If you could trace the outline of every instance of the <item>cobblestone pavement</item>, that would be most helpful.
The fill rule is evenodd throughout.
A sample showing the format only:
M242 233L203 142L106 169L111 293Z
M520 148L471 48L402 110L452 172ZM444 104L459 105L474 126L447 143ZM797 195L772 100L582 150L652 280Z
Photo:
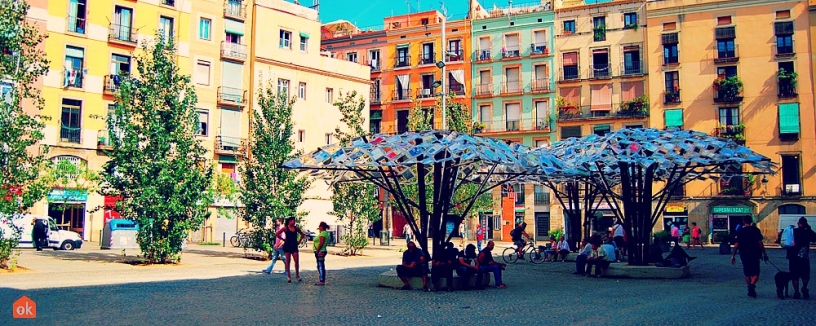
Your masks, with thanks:
M482 291L427 293L419 291L402 291L376 287L377 275L393 267L400 257L398 250L366 250L367 257L328 257L328 286L312 286L316 278L313 256L303 254L304 283L287 283L285 276L256 273L268 263L243 258L240 250L194 246L187 250L181 265L142 267L104 261L117 254L91 249L73 252L24 252L20 259L20 265L30 267L33 271L0 274L0 325L33 324L11 318L12 302L25 294L37 303L37 324L142 325L301 324L399 325L494 324L644 325L668 324L727 325L737 324L778 325L813 324L814 301L776 299L773 281L774 268L764 264L757 299L747 298L740 264L733 266L712 247L703 252L688 251L700 258L692 262L692 277L679 280L598 279L572 275L574 264L557 262L538 265L520 262L509 266L504 276L508 289L490 289ZM769 254L778 267L787 266L782 249L770 249ZM274 270L283 269L280 261Z

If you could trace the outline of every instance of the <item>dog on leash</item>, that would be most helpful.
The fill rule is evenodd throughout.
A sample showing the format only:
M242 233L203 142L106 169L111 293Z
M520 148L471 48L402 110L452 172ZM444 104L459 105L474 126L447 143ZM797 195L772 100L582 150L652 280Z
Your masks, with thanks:
M778 298L783 300L787 297L789 297L789 284L791 281L791 274L788 272L779 270L775 275L774 279L776 286L776 290ZM784 294L783 292L784 289Z

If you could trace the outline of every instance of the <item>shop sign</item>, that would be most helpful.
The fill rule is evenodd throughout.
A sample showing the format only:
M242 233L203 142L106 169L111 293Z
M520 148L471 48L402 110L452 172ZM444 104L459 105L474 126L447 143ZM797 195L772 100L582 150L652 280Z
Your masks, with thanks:
M665 208L665 212L670 213L682 213L686 211L686 210L685 206L681 205L667 205Z
M87 201L88 197L88 192L84 190L66 189L52 189L47 198L49 202L83 202Z
M740 206L717 206L712 208L712 214L744 214L748 215L752 214L752 210L750 207Z

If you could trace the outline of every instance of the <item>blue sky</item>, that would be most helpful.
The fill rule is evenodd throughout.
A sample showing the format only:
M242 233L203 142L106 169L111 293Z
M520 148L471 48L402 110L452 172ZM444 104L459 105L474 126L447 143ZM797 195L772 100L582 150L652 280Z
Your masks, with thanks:
M320 18L323 23L340 19L347 20L360 27L383 25L383 18L393 15L399 15L408 13L410 4L411 12L426 11L440 8L440 0L366 0L320 0ZM448 9L448 15L463 16L467 13L468 0L446 0L445 5ZM311 5L313 0L300 0L301 4ZM485 1L480 1L486 6L488 2L492 8L493 1ZM497 4L506 4L506 0L497 0Z

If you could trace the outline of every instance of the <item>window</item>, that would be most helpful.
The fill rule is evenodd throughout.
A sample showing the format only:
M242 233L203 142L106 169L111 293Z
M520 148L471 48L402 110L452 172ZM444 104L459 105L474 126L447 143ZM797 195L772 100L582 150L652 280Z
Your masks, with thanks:
M289 31L284 30L280 30L279 33L279 47L282 48L287 49L291 49L291 43L292 33Z
M665 34L662 34L661 39L663 47L663 65L677 64L679 62L678 57L678 44L679 42L678 37L678 33L669 33Z
M502 49L502 58L511 58L520 56L520 49L519 45L520 43L520 39L519 34L509 34L504 36L504 46Z
M67 20L67 28L68 32L80 34L85 34L86 26L86 9L87 7L86 0L74 0L70 2Z
M66 87L83 88L84 58L84 49L76 47L68 46L66 48L66 53L64 62L65 66L63 85L64 89Z
M290 81L285 79L278 79L278 85L277 89L278 95L282 95L287 98L289 97L289 89Z
M331 88L326 88L326 102L330 104L334 103L333 102L333 89Z
M520 130L520 119L521 109L519 103L509 103L505 105L505 111L506 131L515 131Z
M777 84L778 96L781 97L796 97L797 94L795 78L794 62L788 61L786 62L778 62Z
M490 50L491 46L491 41L489 37L480 37L479 40L479 44L478 61L483 61L492 59Z
M333 133L326 133L325 136L325 144L331 144L333 139Z
M632 12L634 13L625 13L624 16L624 29L626 29L637 28L638 22L638 20L637 13Z
M637 45L632 45L623 47L624 54L624 75L641 74L642 70L640 52L640 47Z
M606 40L606 30L605 17L593 17L593 38L595 42L604 41Z
M534 144L535 148L549 148L549 142L545 140L538 139L534 141ZM546 194L546 191L542 191L545 192Z
M225 32L225 42L232 44L241 44L241 41L242 35L228 32Z
M398 47L397 50L396 62L395 66L398 67L405 67L410 65L409 48L406 46L402 47Z
M136 43L137 39L132 26L132 10L133 9L119 6L115 6L114 15L114 20L111 26L111 37L117 40Z
M13 84L9 82L5 81L0 81L0 98L8 104L11 105L13 102L14 98L12 92L13 88Z
M116 54L112 54L111 59L111 69L110 73L113 75L122 76L129 75L131 71L131 57L123 55Z
M196 131L196 135L201 136L208 136L208 130L209 115L207 111L198 111L198 126Z
M109 104L107 109L106 130L107 134L105 134L103 145L107 146L111 146L112 142L110 138L110 133L113 133L114 136L121 140L123 135L122 135L121 131L113 126L113 122L116 117L116 108L115 104Z
M202 18L200 18L198 35L199 39L206 40L210 40L211 38L211 23L212 23L210 19Z
M448 40L448 52L449 52L446 56L446 61L463 61L463 54L462 49L461 40L458 39L454 40Z
M299 143L303 143L305 140L305 130L298 130L298 141Z
M549 53L549 51L547 48L547 34L546 30L542 30L538 31L533 31L533 44L531 44L531 50L533 55Z
M370 111L370 133L373 134L379 134L381 131L381 129L382 111L375 110L371 110L373 111Z
M430 64L435 63L435 54L434 43L424 43L426 44L422 44L421 63L422 64Z
M378 50L370 50L369 53L369 61L368 63L373 70L380 70L381 65L380 64L380 51Z
M172 42L174 35L174 19L169 17L160 16L159 25L159 35L163 38L165 42L170 43Z
M581 132L581 126L571 126L567 127L561 127L561 138L562 140L575 137L575 138L579 138L582 137Z
M565 20L563 24L563 30L565 35L574 34L575 32L575 20Z
M782 185L783 194L790 195L796 195L801 194L800 155L781 155Z
M196 64L195 76L195 83L198 85L209 86L210 82L211 65L210 62L202 60L198 60Z
M301 34L300 37L300 51L307 51L308 41L308 36Z
M717 40L717 59L725 60L732 59L736 59L736 52L734 38L730 39L725 39Z
M804 206L796 204L787 204L783 205L778 206L778 214L802 214L802 215L806 214L806 209Z
M665 125L667 129L672 128L682 129L683 125L683 109L672 109L664 111L665 119Z
M777 56L789 56L794 53L793 46L793 42L792 35L777 35L776 38L776 48L775 46Z
M578 62L578 52L568 52L563 54L563 73L562 80L571 80L580 78Z
M411 112L408 110L398 110L396 116L397 133L404 133L408 131L409 113Z
M346 57L347 61L358 63L358 57L357 52L348 52L350 53L346 53Z
M797 136L800 132L800 126L799 103L784 103L779 105L779 130L780 136Z
M304 99L305 101L306 95L306 83L301 82L298 86L298 98L300 99Z
M675 71L664 73L665 83L664 104L675 103L680 103L679 72Z
M721 107L719 110L719 124L723 126L736 126L740 124L739 108L735 107L724 107L726 108Z
M728 66L724 67L719 67L717 68L717 72L718 78L724 78L733 77L737 76L737 67L735 66Z
M60 123L61 128L60 135L61 142L77 143L81 143L81 110L82 102L78 100L64 99L62 101L62 109Z
M609 124L600 124L602 125L597 125L593 126L593 132L594 134L599 136L603 136L610 132L611 128Z
M731 16L719 16L721 17L717 17L717 25L730 25L732 22Z

